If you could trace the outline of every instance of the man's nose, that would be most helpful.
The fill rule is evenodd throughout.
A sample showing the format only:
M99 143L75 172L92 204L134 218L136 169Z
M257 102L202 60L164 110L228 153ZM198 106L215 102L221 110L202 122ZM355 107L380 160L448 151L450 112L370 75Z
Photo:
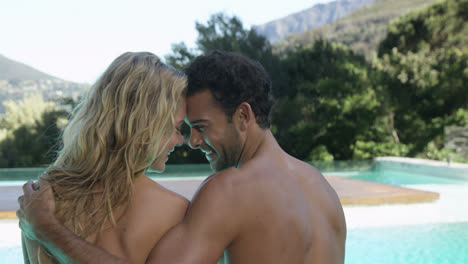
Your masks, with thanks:
M195 149L199 148L202 143L202 136L200 132L197 129L191 128L190 138L189 142L189 146L193 149Z

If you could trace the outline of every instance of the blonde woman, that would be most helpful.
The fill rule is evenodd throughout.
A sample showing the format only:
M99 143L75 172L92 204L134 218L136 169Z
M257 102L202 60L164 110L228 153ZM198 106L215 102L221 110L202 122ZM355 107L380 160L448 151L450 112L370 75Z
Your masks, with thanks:
M189 202L186 199L164 188L144 175L145 171L150 168L160 171L164 170L168 156L182 141L180 129L185 117L185 98L186 78L182 73L162 63L157 56L142 51L141 53L126 53L120 56L112 63L78 106L63 134L63 146L54 164L50 166L40 180L45 181L52 187L56 201L55 214L62 223L76 234L112 254L133 263L144 263L152 248L168 230L182 220ZM23 235L25 261L32 263L55 263L62 260L57 252L50 252L37 242Z

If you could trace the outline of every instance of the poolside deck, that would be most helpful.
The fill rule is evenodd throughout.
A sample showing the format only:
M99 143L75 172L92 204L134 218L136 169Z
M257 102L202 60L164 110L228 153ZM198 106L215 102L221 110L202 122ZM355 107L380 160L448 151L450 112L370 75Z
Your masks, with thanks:
M439 199L439 193L422 191L390 185L343 177L333 176L326 176L326 178L338 194L340 200L343 205L374 205L396 203L416 203L433 201ZM15 212L18 208L17 197L22 194L22 186L0 186L0 219L16 218ZM159 183L165 187L174 191L189 199L193 196L202 180L160 180Z
M325 176L337 193L343 205L373 205L397 203L413 203L430 202L439 199L440 197L439 193L418 190L391 185L343 177L333 176Z

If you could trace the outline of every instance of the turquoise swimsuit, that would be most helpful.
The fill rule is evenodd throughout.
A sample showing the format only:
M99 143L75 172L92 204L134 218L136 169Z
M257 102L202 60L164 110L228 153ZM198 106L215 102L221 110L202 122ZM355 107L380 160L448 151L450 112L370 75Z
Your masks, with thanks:
M221 258L218 262L217 264L229 264L230 262L229 263L229 258L227 250L225 250L222 257Z

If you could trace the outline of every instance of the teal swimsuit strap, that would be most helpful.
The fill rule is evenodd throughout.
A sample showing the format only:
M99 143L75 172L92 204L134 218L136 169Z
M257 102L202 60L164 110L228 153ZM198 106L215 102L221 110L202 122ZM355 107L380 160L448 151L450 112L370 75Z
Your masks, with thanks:
M229 264L230 262L229 263L229 258L227 250L225 250L222 257L221 258L218 262L217 264Z

